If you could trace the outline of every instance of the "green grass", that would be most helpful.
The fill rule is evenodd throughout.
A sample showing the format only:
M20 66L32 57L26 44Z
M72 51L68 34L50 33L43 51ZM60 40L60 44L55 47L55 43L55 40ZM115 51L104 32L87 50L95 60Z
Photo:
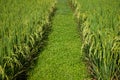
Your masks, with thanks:
M57 6L57 11L54 18L53 22L52 31L50 35L49 36L48 46L45 49L39 56L37 63L35 66L35 68L29 72L29 75L28 80L88 80L87 77L87 71L85 65L85 64L82 59L81 48L81 43L79 34L77 29L77 25L74 21L73 13L72 12L68 5L66 0L59 0Z

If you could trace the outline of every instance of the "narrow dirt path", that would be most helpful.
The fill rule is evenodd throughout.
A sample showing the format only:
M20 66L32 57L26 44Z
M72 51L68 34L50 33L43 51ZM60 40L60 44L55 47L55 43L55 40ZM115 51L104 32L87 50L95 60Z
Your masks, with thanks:
M73 13L69 7L66 1L68 0L58 0L57 6L57 10L53 21L52 32L49 36L48 46L45 49L40 55L37 63L34 69L30 73L30 77L29 75L28 80L89 80L85 77L87 77L87 73L85 65L82 60L81 47L81 43L77 28L77 24L75 22L73 18Z

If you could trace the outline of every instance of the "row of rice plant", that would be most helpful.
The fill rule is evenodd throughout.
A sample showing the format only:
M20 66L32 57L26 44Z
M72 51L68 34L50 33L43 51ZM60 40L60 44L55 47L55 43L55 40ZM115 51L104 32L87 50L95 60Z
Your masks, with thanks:
M82 40L83 40L82 48L82 52L85 56L85 60L87 60L88 67L91 75L95 80L119 80L120 78L120 5L119 7L120 3L119 0L81 0L69 0L71 4L71 6L74 10L75 12L75 16L80 28Z
M25 63L31 59L33 54L36 54L31 52L36 49L33 47L37 45L37 42L41 41L41 40L46 29L48 27L51 25L50 22L49 18L55 7L55 0L17 0L0 0L0 80L9 80L16 79L17 76L25 70L22 70L22 69L25 65Z

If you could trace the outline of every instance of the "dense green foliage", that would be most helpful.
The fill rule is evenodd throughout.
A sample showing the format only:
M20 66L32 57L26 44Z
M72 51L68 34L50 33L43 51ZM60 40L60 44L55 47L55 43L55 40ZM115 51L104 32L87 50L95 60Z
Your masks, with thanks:
M50 35L48 37L49 39L48 44L45 48L45 49L39 56L39 58L34 68L29 73L29 75L28 80L85 80L89 80L87 77L87 71L84 63L82 60L82 56L80 48L82 46L81 43L77 29L77 25L74 20L73 13L69 6L67 2L67 0L58 0L57 4L56 5L57 10L56 11L55 15L53 18L52 31Z
M62 8L56 12L57 14L53 23L53 28L54 30L50 37L50 44L43 55L41 55L39 60L41 61L39 64L38 71L44 70L42 76L42 73L38 72L38 78L40 75L47 79L69 79L67 78L76 79L83 79L86 72L84 72L81 74L77 71L85 70L85 65L82 63L81 56L85 57L86 63L88 64L88 68L91 75L95 80L120 80L120 0L57 0L61 3L58 3L58 8ZM29 64L27 62L31 61L38 50L38 46L43 38L44 34L48 28L51 24L50 18L53 11L54 11L56 0L0 0L0 80L15 80L19 75L25 71L25 66ZM81 45L78 46L79 42L78 40L78 36L75 32L75 24L72 20L72 12L68 8L67 1L69 1L71 7L74 11L75 19L80 29ZM46 60L48 60L48 64L47 62L45 67L41 65L45 65ZM42 63L41 57L43 57L43 61ZM47 70L51 72L45 72L47 68ZM51 65L51 68L48 70L48 69ZM54 75L56 73L59 75ZM71 75L76 77L69 76ZM78 76L81 75L82 77ZM80 54L83 53L83 55Z
M22 68L23 68L26 62L27 61L31 59L31 55L35 54L36 53L31 53L35 46L37 45L36 42L39 42L42 38L43 33L45 32L45 28L50 25L49 18L50 13L54 10L53 9L55 1L53 0L29 0L0 0L0 80L9 80L13 79L21 73L23 72Z
M75 11L75 15L80 28L82 38L83 42L82 51L86 58L85 58L88 62L89 69L91 74L95 79L100 80L114 80L112 79L119 80L120 78L120 4L119 0L81 0L70 0L71 2L71 6Z

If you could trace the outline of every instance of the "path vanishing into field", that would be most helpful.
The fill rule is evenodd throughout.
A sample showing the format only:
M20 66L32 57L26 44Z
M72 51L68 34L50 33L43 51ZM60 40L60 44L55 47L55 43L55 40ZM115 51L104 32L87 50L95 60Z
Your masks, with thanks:
M85 65L85 64L82 59L81 48L81 43L79 34L78 30L77 25L74 20L73 13L70 8L66 1L68 0L58 0L57 6L57 10L53 20L52 31L50 35L49 36L48 44L45 49L39 56L38 61L34 69L30 71L30 75L28 78L28 80L90 80L88 79L87 78L87 71Z

